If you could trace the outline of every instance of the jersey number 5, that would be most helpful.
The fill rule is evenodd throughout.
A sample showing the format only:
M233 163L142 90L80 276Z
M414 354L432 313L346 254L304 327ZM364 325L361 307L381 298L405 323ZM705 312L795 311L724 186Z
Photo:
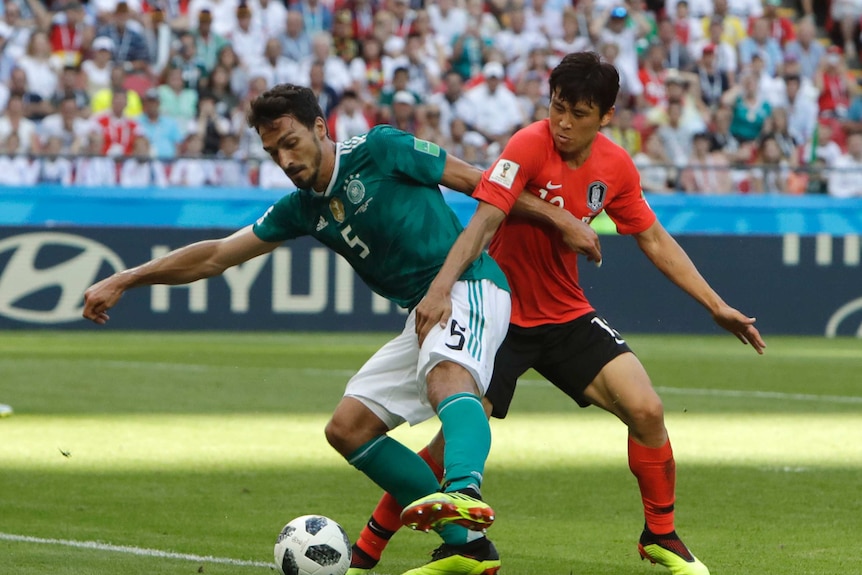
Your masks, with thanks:
M370 249L359 237L355 235L351 238L350 234L352 230L351 226L347 225L344 229L341 230L341 234L348 246L353 247L359 246L363 250L359 253L359 257L362 259L366 258L370 253Z

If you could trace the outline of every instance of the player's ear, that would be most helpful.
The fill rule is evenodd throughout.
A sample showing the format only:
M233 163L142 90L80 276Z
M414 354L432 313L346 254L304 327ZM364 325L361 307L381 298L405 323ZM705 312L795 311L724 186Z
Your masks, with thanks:
M613 118L615 114L615 106L612 106L604 116L602 116L600 125L602 128L607 126Z
M323 117L319 116L315 118L314 131L319 140L324 140L328 135L328 127L326 122Z

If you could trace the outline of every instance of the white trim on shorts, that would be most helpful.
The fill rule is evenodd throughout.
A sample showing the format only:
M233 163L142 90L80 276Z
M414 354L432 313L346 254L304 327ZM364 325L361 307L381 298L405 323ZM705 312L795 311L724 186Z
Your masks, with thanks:
M487 391L493 370L495 355L507 332L511 308L510 295L490 280L457 281L451 290L452 314L445 329L437 325L431 329L420 350L415 329L415 309L409 314L401 333L378 350L347 383L344 396L358 399L391 429L406 421L413 426L436 415L427 398L426 376L440 362L451 361L462 366L470 372L482 395Z

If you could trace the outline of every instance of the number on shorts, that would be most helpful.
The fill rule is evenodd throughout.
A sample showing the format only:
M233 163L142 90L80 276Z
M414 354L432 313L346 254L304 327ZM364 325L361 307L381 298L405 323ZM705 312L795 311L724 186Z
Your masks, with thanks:
M458 342L454 345L447 343L446 346L451 349L458 351L462 350L465 342L464 327L460 326L456 320L452 318L450 326L450 335L458 338Z
M610 334L617 344L623 344L626 342L617 331L608 324L607 325L606 321L599 317L595 317L591 319L591 323L595 324L602 328Z

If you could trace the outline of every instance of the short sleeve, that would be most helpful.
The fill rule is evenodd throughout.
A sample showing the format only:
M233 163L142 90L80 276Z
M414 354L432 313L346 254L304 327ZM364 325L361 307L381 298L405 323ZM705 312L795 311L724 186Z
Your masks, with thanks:
M657 218L644 196L641 186L639 173L634 163L627 156L621 163L620 167L622 171L619 182L619 191L604 209L616 226L618 233L625 235L641 233L651 227Z
M379 126L370 131L367 135L366 142L372 157L376 161L382 172L409 179L423 184L436 186L442 179L446 161L446 152L437 144L417 138L413 135L388 126Z
M475 199L491 204L508 214L511 210L523 190L536 173L541 164L545 144L525 129L512 136L498 159L485 171L479 184L473 194Z
M302 217L302 200L300 192L296 191L283 197L271 206L267 210L256 222L253 226L253 230L256 236L263 241L270 242L280 242L309 234L307 227Z

